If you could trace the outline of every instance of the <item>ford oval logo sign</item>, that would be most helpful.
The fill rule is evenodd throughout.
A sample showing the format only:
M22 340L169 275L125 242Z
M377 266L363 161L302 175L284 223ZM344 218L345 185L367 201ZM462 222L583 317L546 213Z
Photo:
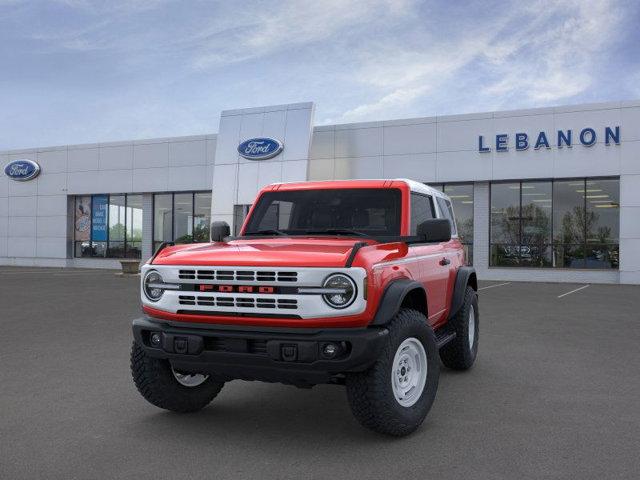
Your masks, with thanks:
M278 140L270 138L252 138L241 143L237 149L240 155L245 158L251 160L265 160L277 156L283 149L283 144Z
M13 161L6 165L4 171L7 176L13 180L20 181L27 181L37 177L41 170L39 164L31 160L25 159Z

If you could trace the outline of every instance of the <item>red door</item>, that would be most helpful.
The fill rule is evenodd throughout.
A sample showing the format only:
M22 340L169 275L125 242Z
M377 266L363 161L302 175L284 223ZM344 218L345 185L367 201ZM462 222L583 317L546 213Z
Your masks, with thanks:
M428 313L428 320L430 325L435 326L443 322L447 307L447 303L448 285L450 276L451 254L444 244L429 244L427 245L418 245L414 246L416 258L420 266L420 281L424 286L427 293Z

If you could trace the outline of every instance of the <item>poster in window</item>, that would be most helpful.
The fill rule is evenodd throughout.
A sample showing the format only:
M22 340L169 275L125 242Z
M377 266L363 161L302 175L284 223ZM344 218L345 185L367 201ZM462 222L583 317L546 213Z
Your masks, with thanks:
M74 237L76 241L90 241L91 219L90 215L91 211L91 196L82 196L80 197L76 197L75 216L75 232Z
M108 195L93 195L92 210L92 238L94 242L100 242L107 241L107 219L108 199Z

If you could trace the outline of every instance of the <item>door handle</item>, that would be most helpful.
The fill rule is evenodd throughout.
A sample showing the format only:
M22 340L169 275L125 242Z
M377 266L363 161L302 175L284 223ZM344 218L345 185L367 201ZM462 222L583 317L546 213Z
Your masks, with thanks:
M440 265L443 266L449 265L451 262L448 258L444 257L439 262Z

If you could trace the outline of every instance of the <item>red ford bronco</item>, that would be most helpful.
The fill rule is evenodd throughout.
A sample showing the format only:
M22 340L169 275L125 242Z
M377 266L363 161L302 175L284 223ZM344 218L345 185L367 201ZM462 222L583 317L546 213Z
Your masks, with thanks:
M321 383L344 384L353 414L366 427L385 434L407 435L420 426L434 402L439 378L439 357L448 368L463 370L473 366L478 346L479 321L476 272L465 264L464 251L457 234L451 202L446 195L423 184L408 180L362 180L277 184L267 186L259 194L237 237L230 237L230 227L224 222L212 222L210 244L163 245L142 269L141 296L145 317L133 321L132 376L139 391L152 405L178 412L191 412L204 408L221 390L225 382L236 379L286 383L306 388Z

